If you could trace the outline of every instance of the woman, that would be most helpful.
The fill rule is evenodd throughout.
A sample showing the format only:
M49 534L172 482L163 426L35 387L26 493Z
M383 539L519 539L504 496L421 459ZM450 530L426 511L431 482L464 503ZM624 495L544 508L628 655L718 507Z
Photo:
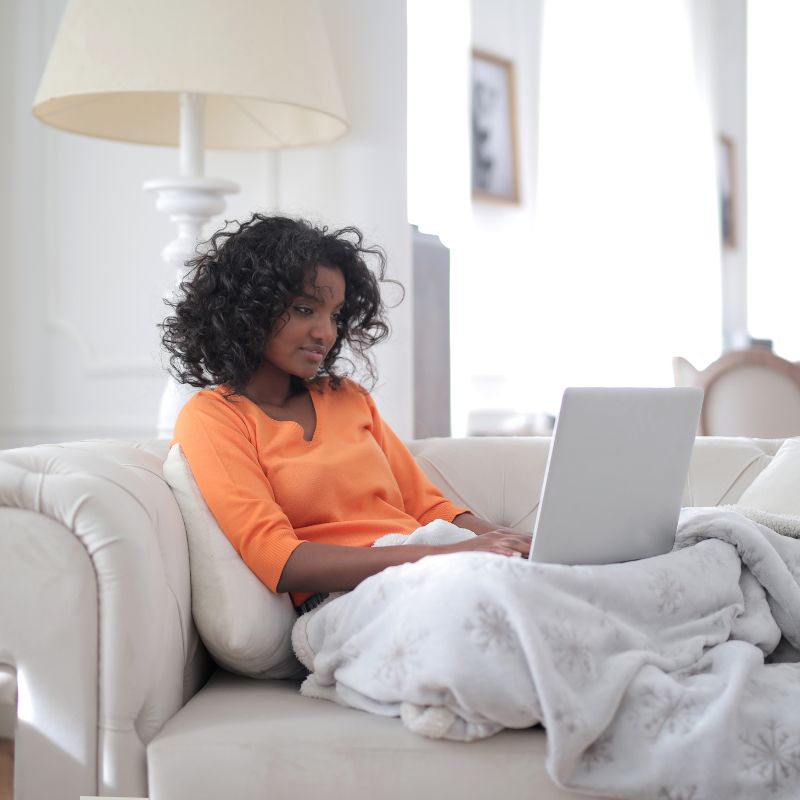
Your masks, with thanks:
M203 495L223 531L252 571L273 591L288 592L302 613L334 591L348 590L384 568L439 553L479 550L510 556L527 555L531 537L492 525L450 502L429 481L399 439L382 420L369 393L338 373L343 345L373 371L365 350L388 336L378 279L368 267L364 257L377 258L379 279L384 279L385 259L379 248L366 248L357 228L328 232L303 221L257 214L233 231L216 233L206 254L198 257L163 328L163 342L178 380L203 389L186 404L177 421L174 440L181 445ZM386 533L407 533L438 518L480 534L449 546L370 546Z

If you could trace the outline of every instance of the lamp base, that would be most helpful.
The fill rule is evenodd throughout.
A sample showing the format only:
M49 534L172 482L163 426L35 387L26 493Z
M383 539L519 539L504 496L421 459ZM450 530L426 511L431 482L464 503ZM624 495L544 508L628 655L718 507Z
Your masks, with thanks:
M224 195L239 192L239 186L234 182L222 179L195 177L168 178L146 181L143 190L157 192L156 207L178 225L178 236L162 250L163 261L175 270L175 284L166 297L170 300L188 272L186 264L197 255L197 246L202 238L203 229L213 216L221 213L225 207ZM170 375L162 395L158 423L158 437L171 438L177 416L185 402L196 390L190 387L178 384Z
M225 207L224 195L238 193L239 187L235 182L222 179L185 177L187 178L157 179L144 182L143 190L157 193L156 206L159 211L166 214L178 227L178 237L161 250L164 261L176 269L177 286L186 274L185 264L196 255L196 247L201 238L203 227L216 215L221 213Z

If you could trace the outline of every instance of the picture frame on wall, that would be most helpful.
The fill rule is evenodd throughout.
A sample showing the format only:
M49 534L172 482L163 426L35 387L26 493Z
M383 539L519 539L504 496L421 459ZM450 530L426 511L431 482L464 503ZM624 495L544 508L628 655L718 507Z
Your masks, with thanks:
M717 168L721 242L724 249L736 249L738 242L737 219L737 187L735 165L735 146L733 140L722 133L718 138L718 161Z
M471 67L471 181L473 199L513 204L520 204L514 78L514 67L511 61L475 48L472 52Z

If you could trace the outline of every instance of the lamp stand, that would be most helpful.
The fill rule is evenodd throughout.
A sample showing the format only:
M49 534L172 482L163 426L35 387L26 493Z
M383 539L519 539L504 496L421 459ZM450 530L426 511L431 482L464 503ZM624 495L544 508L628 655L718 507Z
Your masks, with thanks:
M183 92L180 97L180 176L176 178L151 180L144 183L143 190L157 193L156 208L167 215L178 227L178 237L163 248L162 259L175 270L176 282L167 297L171 297L187 274L186 263L194 257L205 225L225 208L224 195L239 192L239 186L232 181L204 177L204 124L205 96ZM185 402L196 390L192 387L179 383L169 375L161 400L158 419L157 434L159 438L171 438L177 416Z

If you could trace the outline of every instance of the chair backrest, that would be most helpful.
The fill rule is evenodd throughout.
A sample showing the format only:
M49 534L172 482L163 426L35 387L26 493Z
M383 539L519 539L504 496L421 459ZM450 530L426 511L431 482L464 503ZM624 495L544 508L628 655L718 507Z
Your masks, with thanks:
M800 365L781 358L764 348L754 348L725 354L706 368L698 371L685 359L677 357L672 360L676 386L700 386L705 392L699 430L699 435L722 436L747 436L769 438L780 438L800 435Z

